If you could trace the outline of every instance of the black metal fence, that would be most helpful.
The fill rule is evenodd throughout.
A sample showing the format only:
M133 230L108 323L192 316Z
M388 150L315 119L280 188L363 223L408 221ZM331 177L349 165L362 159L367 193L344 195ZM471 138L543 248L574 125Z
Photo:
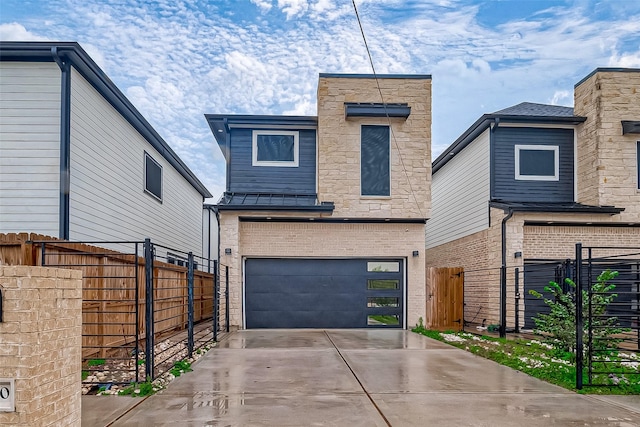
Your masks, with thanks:
M577 243L575 257L571 259L524 259L521 266L464 270L464 321L467 328L487 329L504 336L508 333L533 333L536 328L534 319L537 315L550 313L551 309L535 292L553 298L545 289L551 281L558 284L565 294L572 294L576 307L576 386L579 390L584 386L614 386L624 383L630 375L640 375L640 248L628 247L587 247ZM612 286L604 288L598 285L598 277L606 270L617 273L607 281ZM612 328L620 330L612 334L604 333ZM574 288L567 279L574 283Z
M104 388L117 384L126 384L151 379L172 368L175 362L191 357L203 347L218 339L220 328L220 285L216 261L197 256L191 253L146 241L82 242L44 241L32 242L39 263L44 266L83 270L82 344L84 385L99 385Z
M628 381L628 377L640 375L640 310L640 248L628 247L588 247L578 243L576 247L575 267L576 297L576 386L579 390L584 386L616 386ZM609 277L601 276L604 271L617 272ZM613 328L615 333L610 334Z

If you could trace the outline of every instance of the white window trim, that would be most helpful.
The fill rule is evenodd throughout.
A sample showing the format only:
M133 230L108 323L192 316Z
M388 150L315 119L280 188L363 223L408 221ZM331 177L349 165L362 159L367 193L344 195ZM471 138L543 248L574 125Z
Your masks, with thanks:
M515 151L515 180L536 181L559 181L559 146L539 145L515 145L514 149ZM554 176L536 175L520 175L520 150L541 150L554 151Z
M282 167L299 167L299 131L268 130L252 130L252 166ZM294 137L294 161L259 161L258 158L257 141L259 135L289 135Z
M164 185L163 184L163 168L161 164L157 161L146 151L144 151L144 167L143 186L144 192L149 195L153 198L161 203L163 202ZM147 157L155 164L160 168L160 190L161 196L159 197L147 189L146 180L147 182L147 161L146 163Z

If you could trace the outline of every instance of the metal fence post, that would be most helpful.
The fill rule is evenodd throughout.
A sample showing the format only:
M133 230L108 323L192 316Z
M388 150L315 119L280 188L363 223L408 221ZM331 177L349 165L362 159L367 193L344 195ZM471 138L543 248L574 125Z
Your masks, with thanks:
M188 304L188 324L187 328L188 342L188 356L192 358L194 346L194 257L192 252L188 252L188 272L187 276Z
M580 391L583 387L583 368L584 364L583 355L583 333L582 292L582 243L576 243L576 251L575 255L576 259L576 264L575 268L576 274L576 278L575 282L576 286L576 295L575 299L576 311L576 388Z
M500 272L500 320L499 333L501 338L506 338L506 307L507 281L506 266L502 265Z
M225 318L226 332L230 332L229 318L230 320L229 311L229 267L225 265L225 278L226 282L225 287Z
M154 310L153 287L153 259L154 261L153 247L149 238L146 238L144 242L145 268L145 336L146 340L145 351L145 375L147 379L153 379L154 367Z
M520 295L519 284L520 270L517 266L515 269L515 333L519 333L520 332L519 323L519 311Z
M140 337L139 305L140 301L139 296L139 251L139 244L137 241L135 244L135 279L134 284L135 288L134 292L135 304L135 349L134 347L136 364L135 367L135 373L136 383L140 382L139 381L139 371L138 362L140 359L139 337Z
M41 266L45 266L46 265L46 261L45 250L46 244L47 243L43 242L41 244Z
M214 297L214 301L213 332L213 340L217 342L218 340L219 316L219 279L218 262L214 259L214 291L213 293Z

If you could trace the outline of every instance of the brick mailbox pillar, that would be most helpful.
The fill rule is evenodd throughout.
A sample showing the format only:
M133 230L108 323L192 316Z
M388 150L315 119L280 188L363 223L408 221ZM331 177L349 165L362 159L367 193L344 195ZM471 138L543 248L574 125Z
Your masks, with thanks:
M49 425L80 426L81 418L82 271L26 266L0 266L0 289L2 301L0 331L0 426L10 425L41 426Z

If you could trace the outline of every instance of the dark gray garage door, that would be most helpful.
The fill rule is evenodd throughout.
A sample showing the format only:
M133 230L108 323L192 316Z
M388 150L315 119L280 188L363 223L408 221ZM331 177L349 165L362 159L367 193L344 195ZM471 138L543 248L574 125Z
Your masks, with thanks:
M403 260L331 259L247 259L245 266L245 312L247 328L353 328L376 327L403 327Z

